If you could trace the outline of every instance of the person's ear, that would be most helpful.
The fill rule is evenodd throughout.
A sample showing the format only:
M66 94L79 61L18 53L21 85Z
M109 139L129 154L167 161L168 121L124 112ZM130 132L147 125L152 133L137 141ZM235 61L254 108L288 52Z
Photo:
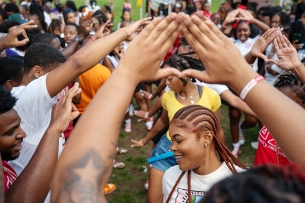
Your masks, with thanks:
M5 90L11 91L14 86L14 82L11 80L7 80L4 84L3 86Z
M213 138L214 135L213 135L212 131L208 130L209 131L205 131L204 135L203 135L204 147L206 147L212 142Z
M36 79L40 77L42 74L43 76L43 71L41 67L37 65L35 65L32 69L31 71L33 76L35 77L33 78L37 78Z

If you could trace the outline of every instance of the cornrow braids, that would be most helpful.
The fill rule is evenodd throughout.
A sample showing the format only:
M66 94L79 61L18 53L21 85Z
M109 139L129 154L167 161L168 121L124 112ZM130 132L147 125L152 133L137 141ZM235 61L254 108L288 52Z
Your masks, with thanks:
M239 166L240 168L247 169L245 165L240 162L220 140L218 136L219 128L220 130L219 122L215 114L210 110L205 107L198 105L189 105L184 107L177 111L173 118L171 122L177 127L185 130L190 133L197 133L201 132L210 131L213 133L215 142L215 147L220 157L220 159L224 161L232 173L237 173L235 165Z
M297 97L301 99L303 104L305 103L305 88L304 83L303 83L299 80L295 74L289 71L285 71L281 74L280 74L274 84L274 87L278 88L283 87L290 87L293 92L295 92Z
M185 55L186 55L195 59L198 59L199 61L199 57L198 55L189 44L185 38L181 38L179 46L179 48L182 47L187 51L189 52L183 53L178 54L182 56Z
M201 61L192 57L188 55L173 55L166 61L162 64L162 66L167 65L171 67L173 67L181 71L188 69L193 69L201 71L205 70L204 69L204 67ZM187 81L182 78L179 79L183 82L184 86L187 84ZM196 82L193 78L192 81L192 82Z
M172 67L176 68L181 71L188 69L193 69L201 71L205 70L204 69L204 67L201 61L197 59L195 59L189 56L185 55L172 55L168 60L164 62L164 65L168 65Z

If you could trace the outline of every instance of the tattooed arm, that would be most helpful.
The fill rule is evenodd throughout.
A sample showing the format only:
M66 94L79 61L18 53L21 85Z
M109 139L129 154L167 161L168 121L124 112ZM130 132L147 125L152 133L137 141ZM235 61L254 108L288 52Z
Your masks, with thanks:
M116 149L121 123L124 117L125 112L129 104L137 84L141 81L153 81L171 74L179 75L181 73L175 69L167 68L162 70L158 68L162 59L182 29L180 25L183 14L171 14L164 21L159 18L154 20L135 38L122 58L117 68L109 79L100 89L80 119L69 140L59 160L51 186L51 201L56 203L63 202L106 202L102 191L103 187L107 180L111 171L114 157L116 153Z

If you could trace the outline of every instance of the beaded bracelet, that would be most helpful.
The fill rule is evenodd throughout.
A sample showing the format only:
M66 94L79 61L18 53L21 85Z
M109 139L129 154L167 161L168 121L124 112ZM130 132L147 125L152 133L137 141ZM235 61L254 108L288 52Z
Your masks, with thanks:
M253 79L245 86L240 94L240 98L243 100L245 100L245 99L247 95L254 86L259 82L265 79L263 76L258 76Z

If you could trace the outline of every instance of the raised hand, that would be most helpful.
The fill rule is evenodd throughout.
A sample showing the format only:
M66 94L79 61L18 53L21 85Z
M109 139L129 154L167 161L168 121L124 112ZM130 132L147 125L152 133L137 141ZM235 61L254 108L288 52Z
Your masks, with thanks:
M146 81L154 81L161 78L171 74L175 74L179 76L180 72L176 69L169 69L171 68L161 69L159 68L162 61L166 53L169 49L178 36L182 29L182 20L184 15L183 13L177 14L173 13L161 21L161 18L157 18L147 25L145 28L132 42L122 58L116 71L125 71L129 78L135 82ZM146 18L145 20L139 21L124 28L127 36L129 36L143 23L150 18ZM129 67L124 69L121 70L121 67ZM129 74L132 72L138 74ZM148 57L140 57L142 56L150 56ZM138 61L135 65L134 61ZM150 67L147 68L148 63Z
M254 18L253 16L249 11L241 9L237 9L241 15L241 16L236 17L237 20L241 20L250 21L251 21L251 23Z
M267 62L268 60L267 56L264 55L263 53L264 53L266 49L272 41L276 38L277 34L277 32L280 32L280 29L278 28L272 28L267 31L261 36L259 37L252 47L251 52L250 52L253 57L257 57L261 58L265 61Z
M15 47L22 46L26 45L29 41L28 37L26 34L25 30L28 29L37 28L37 25L34 24L32 20L21 25L17 26L18 27L7 34L7 35L0 40L0 49L1 51L5 49L6 48L11 48ZM23 35L24 39L19 41L17 37L19 35Z
M249 66L234 44L210 21L202 21L196 16L191 17L186 15L184 17L184 22L185 26L183 30L183 33L190 45L199 56L205 67L206 71L187 70L182 72L182 75L186 75L190 77L209 83L227 84L238 93L243 88L246 83L257 75ZM238 78L241 81L238 84L234 81Z
M239 9L234 9L236 10L231 11L227 16L225 19L224 24L227 25L232 23L236 20L237 16L238 15L240 11Z
M275 64L279 67L287 71L292 71L301 64L300 60L299 60L297 52L295 48L291 45L289 41L285 36L278 32L277 33L276 37L273 42L279 60L277 61L273 59L269 59L268 62L271 62Z
M54 106L52 110L52 115L50 125L51 126L55 127L58 131L63 132L67 129L69 122L75 119L79 114L78 110L77 109L72 102L73 97L80 93L82 91L79 87L79 83L76 82L74 85L62 99L57 102Z
M88 36L92 29L92 25L93 26L90 20L89 22L83 14L79 19L79 35L82 35L85 39Z
M108 21L102 24L104 25L101 25L97 31L95 32L94 39L97 39L109 34L110 34L110 32L107 27L110 25L111 21L110 20L106 20Z
M142 19L133 23L132 23L129 25L123 28L120 29L124 29L124 30L126 34L126 40L130 41L134 39L135 32L141 31L138 29L142 26L148 25L147 24L150 19L151 21L151 17L147 17L147 18Z

